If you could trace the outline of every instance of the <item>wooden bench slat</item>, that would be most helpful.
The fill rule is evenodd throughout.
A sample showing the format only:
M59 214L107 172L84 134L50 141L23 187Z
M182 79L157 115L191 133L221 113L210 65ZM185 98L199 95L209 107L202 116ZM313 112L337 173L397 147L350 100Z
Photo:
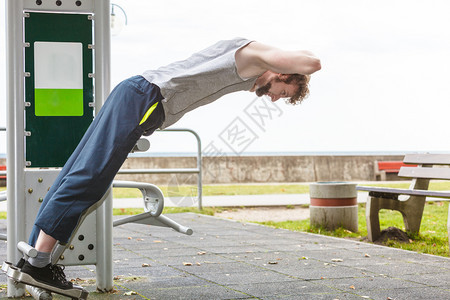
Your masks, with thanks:
M421 164L440 165L450 165L450 154L406 154L404 158L403 162L409 164Z
M440 191L418 190L403 189L391 188L382 187L362 186L357 186L356 188L357 190L373 192L392 194L401 195L407 195L424 196L442 198L450 198L450 192L444 191L440 192Z
M401 177L415 178L434 179L450 180L450 168L444 168L412 167L402 167L400 170L398 175Z

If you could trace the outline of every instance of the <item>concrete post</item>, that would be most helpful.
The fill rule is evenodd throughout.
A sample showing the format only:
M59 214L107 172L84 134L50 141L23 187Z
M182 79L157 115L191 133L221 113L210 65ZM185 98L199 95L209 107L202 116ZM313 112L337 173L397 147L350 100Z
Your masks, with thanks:
M310 222L311 226L321 226L332 231L340 226L351 231L356 232L358 231L358 212L357 199L356 184L344 182L319 182L310 184L310 196L311 200L310 211Z

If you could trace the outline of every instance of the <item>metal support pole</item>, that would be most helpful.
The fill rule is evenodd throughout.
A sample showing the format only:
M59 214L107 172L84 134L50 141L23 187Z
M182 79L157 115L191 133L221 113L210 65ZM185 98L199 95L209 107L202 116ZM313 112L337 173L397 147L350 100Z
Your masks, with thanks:
M101 206L97 210L96 218L97 248L96 278L97 289L103 292L107 292L113 290L113 251L112 247L113 243L112 230L113 232L112 207L112 188L110 188L105 195L105 200Z
M15 264L20 258L20 253L16 250L16 246L19 241L27 239L27 225L22 221L26 211L26 191L25 180L30 172L25 170L25 137L24 118L25 98L24 93L25 73L31 70L25 70L24 61L24 11L45 11L57 13L61 11L65 13L69 12L94 13L95 61L95 90L96 112L98 112L110 90L110 0L95 0L83 1L83 5L75 5L75 1L70 3L63 1L62 6L48 1L13 0L6 0L6 60L7 74L6 78L7 116L7 170L8 186L7 190L8 212L8 231L7 260ZM112 198L111 193L107 193L107 198L96 215L98 238L97 248L98 288L105 291L111 290L113 286L112 263ZM15 285L8 279L8 297L16 297L23 296L25 292L24 285Z
M7 249L7 260L11 262L16 262L20 259L20 255L16 248L17 243L21 240L25 238L25 226L20 217L24 215L24 201L19 201L24 199L23 175L24 163L24 132L23 128L24 120L24 75L23 52L23 23L22 14L23 0L8 0L6 3L6 22L7 26L6 37L6 60L7 74L6 78L7 100L7 176L8 180L7 197L8 204L7 208L8 220L8 227L7 236L8 240ZM8 297L16 297L23 296L25 292L24 284L14 285L12 281L8 278L8 288L7 293Z
M198 192L197 191L198 199L198 209L202 211L202 156L201 141L200 137L194 130L185 128L169 128L171 129L157 130L160 132L188 132L192 133L195 137L197 141L197 168L174 168L152 169L123 169L119 170L118 174L179 174L187 174L192 173L198 174L197 180Z
M110 0L96 0L94 4L94 20L95 24L94 28L95 46L95 93L94 97L95 101L95 113L97 114L110 92ZM113 269L112 246L113 241L112 234L113 223L112 218L112 195L111 189L106 193L106 198L103 204L97 211L97 260L96 269L97 267L97 288L102 291L109 291L113 289Z
M189 132L193 134L197 140L197 161L198 181L198 209L202 211L202 157L201 152L202 154L201 141L200 136L193 130L185 128L175 128L171 129L165 129L161 131L175 131L173 132L180 131L185 131Z

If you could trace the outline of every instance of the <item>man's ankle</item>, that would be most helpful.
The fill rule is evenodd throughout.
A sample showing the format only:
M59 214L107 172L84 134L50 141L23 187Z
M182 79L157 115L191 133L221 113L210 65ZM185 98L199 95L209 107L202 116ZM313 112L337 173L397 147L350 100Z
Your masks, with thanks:
M42 268L51 263L51 253L47 252L39 252L38 250L38 253L36 257L30 257L28 260L29 263L33 266L38 268Z

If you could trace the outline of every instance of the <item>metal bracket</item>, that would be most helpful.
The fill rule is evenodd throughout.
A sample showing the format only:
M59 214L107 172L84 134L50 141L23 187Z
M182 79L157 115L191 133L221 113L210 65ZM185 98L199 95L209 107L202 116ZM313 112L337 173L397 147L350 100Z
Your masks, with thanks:
M188 235L192 235L193 231L191 228L184 226L163 215L159 215L158 217L154 217L148 212L144 213L127 217L114 221L113 224L114 227L120 225L128 223L136 223L156 226L163 227L169 227L173 229L178 232Z
M376 198L384 198L389 199L398 200L398 194L393 194L382 192L369 191L369 196Z

